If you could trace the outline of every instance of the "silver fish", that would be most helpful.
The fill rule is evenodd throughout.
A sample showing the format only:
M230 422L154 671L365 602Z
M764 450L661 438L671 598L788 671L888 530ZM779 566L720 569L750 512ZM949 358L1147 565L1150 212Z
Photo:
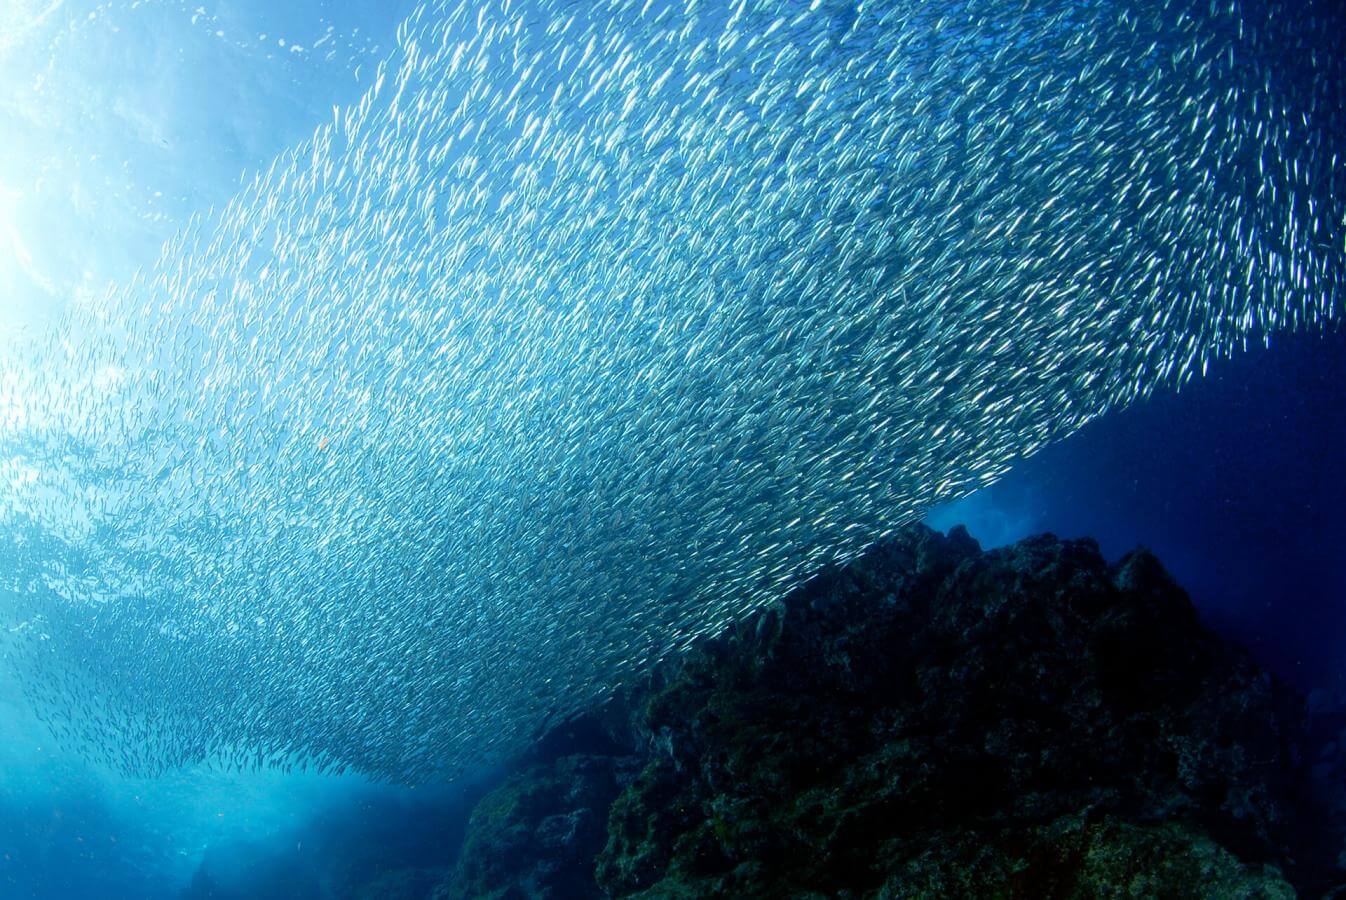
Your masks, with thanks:
M936 8L916 0L704 3L444 0L411 15L369 93L253 179L226 208L186 228L151 271L4 365L0 378L0 588L15 598L10 638L44 709L93 754L140 773L206 760L237 766L300 763L414 782L514 751L549 714L575 709L944 501L996 480L1015 460L1152 391L1173 388L1251 340L1340 318L1343 281L1342 30L1329 3L1162 0L969 0Z

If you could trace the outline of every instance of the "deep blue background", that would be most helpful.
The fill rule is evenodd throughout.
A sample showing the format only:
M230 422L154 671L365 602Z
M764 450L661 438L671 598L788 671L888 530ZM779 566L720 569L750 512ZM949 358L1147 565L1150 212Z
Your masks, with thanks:
M0 0L0 161L0 331L40 319L153 261L160 243L188 218L232 196L240 173L255 171L364 90L410 0L208 0L205 16L194 2L108 4L98 0ZM1020 465L1001 482L933 515L942 528L964 521L988 545L1038 532L1095 537L1113 559L1139 543L1152 547L1190 593L1209 623L1249 645L1264 663L1303 689L1346 689L1346 475L1346 332L1284 336L1214 366L1206 379L1106 417ZM364 784L358 779L192 771L153 781L128 781L91 767L22 715L21 693L0 670L0 898L176 898L191 884L191 896L298 900L371 865L436 865L450 862L471 793L448 787L419 792ZM50 7L60 13L35 30L35 14Z
M931 523L943 528L962 521L986 545L997 545L1039 531L1096 538L1110 559L1140 544L1150 547L1189 592L1208 623L1250 647L1268 668L1305 690L1346 688L1346 470L1346 328L1274 337L1269 347L1258 346L1213 365L1208 377L1097 420L1072 437L1021 463L999 483L933 513Z

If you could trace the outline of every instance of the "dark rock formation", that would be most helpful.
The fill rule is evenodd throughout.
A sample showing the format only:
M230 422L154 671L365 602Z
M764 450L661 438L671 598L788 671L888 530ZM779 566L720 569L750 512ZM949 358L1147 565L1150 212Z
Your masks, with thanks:
M1343 875L1336 865L1341 835L1333 767L1317 762L1302 701L1201 625L1185 595L1145 550L1109 567L1092 542L1041 537L985 554L961 528L944 537L920 526L909 528L845 567L822 574L777 605L747 619L645 686L545 735L527 766L477 806L457 872L439 891L443 897L1139 897L1284 897L1323 893Z
M600 896L594 876L594 860L606 843L608 811L621 789L632 781L632 761L623 757L576 754L526 767L484 798L473 812L455 876L436 893L437 900L455 900L484 897L533 897L574 898Z

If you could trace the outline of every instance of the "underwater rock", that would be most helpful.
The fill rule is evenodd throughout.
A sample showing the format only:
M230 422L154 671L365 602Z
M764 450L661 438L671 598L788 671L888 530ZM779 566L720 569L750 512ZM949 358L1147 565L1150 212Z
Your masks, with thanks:
M602 756L572 755L518 772L479 803L472 815L468 836L454 877L435 894L436 900L466 900L470 898L527 896L571 900L602 896L594 879L593 860L606 843L608 810L621 790L631 781L635 773L631 758Z
M368 883L359 886L352 895L352 900L422 900L434 890L436 885L443 877L443 872L433 869L395 869L382 874Z
M1346 302L1345 28L1339 0L1068 0L644 2L640 0L428 0L406 20L364 95L243 185L230 204L187 225L146 273L0 360L0 594L0 650L19 658L33 703L90 755L138 776L208 760L241 768L301 762L419 784L516 754L550 711L574 712L944 502L995 480L1019 459L1152 392L1180 386L1247 342L1339 321Z
M1109 566L1093 542L1040 537L986 553L960 528L945 536L915 525L845 567L832 569L658 673L638 692L609 702L544 736L528 766L480 803L450 896L608 896L1095 897L1099 896L1274 897L1321 894L1344 876L1336 864L1342 833L1327 770L1311 767L1313 741L1303 700L1201 624L1188 598L1144 549ZM585 836L546 856L557 817L585 810ZM592 828L605 819L605 841L594 840ZM585 890L557 894L562 879ZM623 779L636 755L640 774Z
M882 887L877 896L891 900L902 898L1014 896L1066 898L1139 897L1198 897L1276 900L1297 896L1293 888L1273 865L1246 865L1200 831L1180 824L1134 825L1110 817L1086 825L1086 817L1078 816L1016 834L1000 834L990 843L973 834L953 835L951 844L934 848L907 862Z

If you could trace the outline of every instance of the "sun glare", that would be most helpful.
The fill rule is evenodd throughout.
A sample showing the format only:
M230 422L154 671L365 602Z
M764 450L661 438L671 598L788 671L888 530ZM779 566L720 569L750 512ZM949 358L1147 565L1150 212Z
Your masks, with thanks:
M18 325L18 280L20 268L18 257L18 242L14 230L11 211L14 194L0 183L0 351L7 342L7 333Z
M0 4L0 62L30 34L48 21L64 4L66 0L3 0Z
M18 203L20 195L0 183L0 341L5 334L30 323L29 314L39 300L55 293L56 287L36 263L24 237Z

